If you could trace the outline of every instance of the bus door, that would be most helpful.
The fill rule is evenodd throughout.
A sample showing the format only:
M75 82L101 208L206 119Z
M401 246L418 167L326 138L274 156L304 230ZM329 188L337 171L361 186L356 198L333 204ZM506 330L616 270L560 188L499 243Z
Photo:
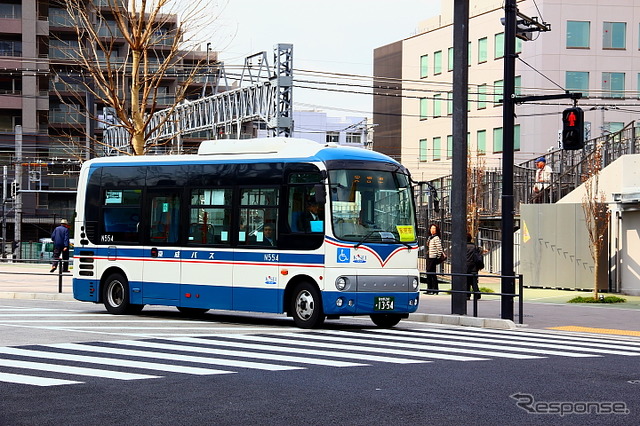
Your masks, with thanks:
M233 309L242 310L272 312L281 312L281 307L279 303L279 280L278 223L279 187L260 187L258 188L241 188L240 194L239 219L236 238L237 243L234 255L233 284Z
M176 304L179 298L180 290L181 264L181 252L179 244L180 228L180 191L172 189L154 189L148 191L145 216L148 227L145 237L145 244L143 248L143 302L150 304Z

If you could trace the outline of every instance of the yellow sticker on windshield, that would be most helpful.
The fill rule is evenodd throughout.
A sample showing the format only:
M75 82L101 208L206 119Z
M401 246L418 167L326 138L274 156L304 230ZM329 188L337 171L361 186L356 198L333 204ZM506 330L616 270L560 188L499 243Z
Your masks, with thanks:
M413 226L405 226L397 225L396 227L398 232L400 241L403 242L410 242L415 241L415 231Z

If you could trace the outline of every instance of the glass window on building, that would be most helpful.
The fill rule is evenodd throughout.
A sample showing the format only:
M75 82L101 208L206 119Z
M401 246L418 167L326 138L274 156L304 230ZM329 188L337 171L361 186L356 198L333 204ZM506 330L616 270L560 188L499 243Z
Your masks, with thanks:
M520 125L518 124L517 123L514 127L514 150L519 152L521 144L520 143Z
M326 135L326 142L329 143L339 143L339 132L327 132Z
M514 79L514 94L518 96L520 96L522 91L521 76L515 76Z
M602 83L603 97L612 98L624 98L625 82L625 73L611 72L602 72Z
M610 134L615 133L621 131L624 127L624 123L622 122L605 122L604 125L605 130L607 130Z
M420 162L424 162L428 161L428 152L427 139L420 139L419 142L419 160Z
M498 80L494 82L494 106L500 106L502 105L502 101L504 90L503 92L504 85L504 81L502 80Z
M603 48L608 49L626 49L626 22L603 22Z
M454 49L453 47L449 47L448 50L448 71L452 71L454 66Z
M504 55L504 33L498 33L500 34L495 34L494 39L494 59L502 58Z
M565 84L566 90L573 92L581 92L584 97L588 97L589 79L589 72L573 71L567 71L565 74Z
M477 90L478 94L478 98L477 107L479 109L486 109L487 105L487 84L483 84L478 86Z
M493 131L493 153L499 153L503 151L503 130L500 126L500 128L494 128Z
M441 106L442 98L441 94L435 94L433 98L433 114L434 118L437 117L441 117L442 115L441 110Z
M358 144L362 143L362 133L348 132L346 134L346 143Z
M487 61L488 57L487 53L488 39L485 37L478 40L478 63L483 63Z
M477 153L478 155L482 155L486 154L486 130L478 130L477 133Z
M428 99L426 98L421 98L420 101L420 120L426 120L428 117Z
M452 115L453 113L453 92L448 92L447 95L447 115ZM639 76L640 78L640 73Z
M424 55L420 57L420 78L424 78L428 77L428 69L429 71L428 62L428 55Z
M441 137L434 137L433 140L433 152L432 157L433 155L433 161L439 161L441 158Z
M447 148L446 146L447 152L447 159L451 159L453 155L452 156L453 150L453 137L452 135L448 135L447 138Z
M590 21L567 21L566 48L590 48Z
M434 75L437 75L442 73L442 51L436 51L434 54Z

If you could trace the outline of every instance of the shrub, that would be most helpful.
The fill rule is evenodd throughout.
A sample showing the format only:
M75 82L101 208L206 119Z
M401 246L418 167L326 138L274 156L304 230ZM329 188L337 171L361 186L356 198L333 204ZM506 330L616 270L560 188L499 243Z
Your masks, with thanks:
M615 296L611 296L601 297L597 299L592 296L586 297L578 296L568 301L568 303L622 303L626 302L626 299L619 297Z

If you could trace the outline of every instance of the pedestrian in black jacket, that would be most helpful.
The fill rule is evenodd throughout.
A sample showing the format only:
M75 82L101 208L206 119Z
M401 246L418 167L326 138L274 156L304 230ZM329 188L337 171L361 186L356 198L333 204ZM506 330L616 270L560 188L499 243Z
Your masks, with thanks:
M474 292L479 293L478 278L478 271L484 268L482 252L481 248L476 246L473 242L471 234L467 233L466 260L466 274L473 274L467 276L467 291L473 290ZM471 294L467 293L467 300L470 300ZM481 294L477 294L477 299L481 298Z

